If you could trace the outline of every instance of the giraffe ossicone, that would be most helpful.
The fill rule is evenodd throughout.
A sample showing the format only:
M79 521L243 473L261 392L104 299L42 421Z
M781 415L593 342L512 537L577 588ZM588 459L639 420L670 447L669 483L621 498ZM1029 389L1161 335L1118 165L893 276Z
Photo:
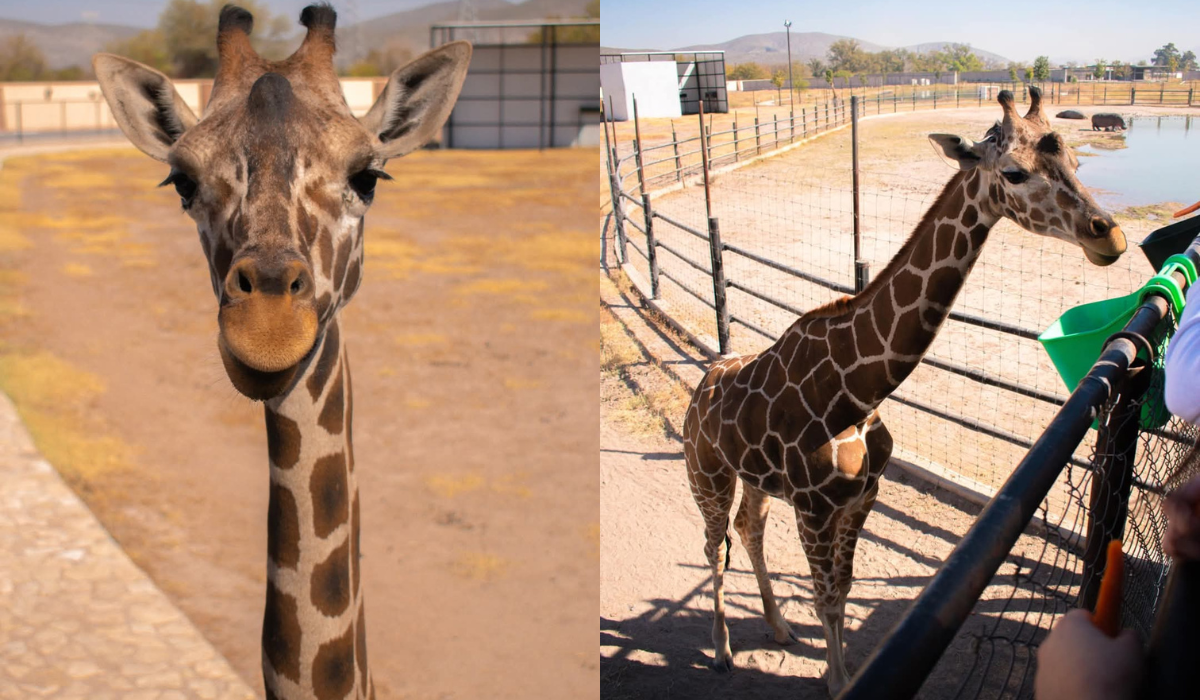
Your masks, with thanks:
M363 275L363 222L378 180L391 180L383 169L387 161L424 146L440 132L461 90L471 55L470 43L452 41L395 70L368 113L356 119L345 101L334 67L336 13L328 4L306 6L299 17L307 33L300 47L284 61L265 61L251 47L252 15L230 4L221 10L217 36L218 66L210 99L198 119L164 74L134 61L110 54L97 54L92 61L102 91L120 128L138 149L171 167L164 184L174 184L184 209L196 223L218 305L218 351L233 386L247 397L264 402L270 477L267 584L262 640L263 673L267 698L371 698L375 693L368 667L359 544L360 510L354 469L350 367L338 324L338 312L356 293Z
M845 604L852 583L853 557L858 536L876 498L879 478L890 458L893 442L877 408L916 367L936 337L994 225L1005 217L1032 233L1061 239L1080 247L1094 265L1112 264L1126 249L1125 237L1110 215L1099 208L1074 175L1079 163L1042 113L1040 90L1030 87L1031 105L1026 115L1019 115L1010 91L998 95L1004 116L979 143L944 134L930 136L935 148L959 169L889 264L858 295L841 299L802 315L773 345L758 354L716 361L695 391L684 420L684 453L691 490L705 520L705 553L711 566L714 597L713 667L720 672L734 667L725 618L724 588L729 522L737 482L742 482L742 499L733 524L750 557L768 622L780 644L796 639L775 600L763 549L763 532L772 496L791 503L812 575L816 615L824 628L828 666L826 681L834 697L850 679L842 654Z

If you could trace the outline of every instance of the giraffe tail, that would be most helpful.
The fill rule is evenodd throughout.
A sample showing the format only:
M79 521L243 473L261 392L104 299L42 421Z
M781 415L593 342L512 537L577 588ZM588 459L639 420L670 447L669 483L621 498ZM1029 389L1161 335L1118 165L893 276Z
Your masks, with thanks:
M728 570L731 561L732 543L732 538L729 532L727 530L725 541L726 546L725 569Z

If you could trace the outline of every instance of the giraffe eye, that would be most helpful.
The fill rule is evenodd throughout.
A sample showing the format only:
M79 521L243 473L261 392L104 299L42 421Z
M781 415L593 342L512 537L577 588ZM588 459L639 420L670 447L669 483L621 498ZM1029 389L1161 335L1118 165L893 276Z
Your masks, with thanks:
M1006 180L1012 184L1017 185L1024 183L1029 179L1030 175L1026 172L1019 170L1013 171L1003 171L1001 173Z
M349 179L349 185L355 192L359 196L362 201L369 204L373 199L375 187L378 179L392 180L392 178L386 173L380 170L367 168L353 175Z
M172 170L168 176L159 186L164 186L168 184L173 184L177 192L181 198L181 204L185 210L189 208L193 201L198 188L198 184L188 176L179 170Z

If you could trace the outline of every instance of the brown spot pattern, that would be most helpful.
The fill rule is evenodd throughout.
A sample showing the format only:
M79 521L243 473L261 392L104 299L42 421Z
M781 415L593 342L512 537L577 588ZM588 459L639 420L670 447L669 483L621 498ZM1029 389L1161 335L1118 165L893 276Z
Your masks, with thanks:
M355 679L354 625L349 625L343 635L328 642L319 648L313 661L312 670L313 691L318 700L342 700L353 687Z
M310 480L310 490L313 506L313 527L317 536L323 538L328 536L340 525L346 522L349 514L347 469L344 455L339 452L318 459L314 465Z
M344 409L345 403L343 391L343 378L342 371L339 364L338 373L328 393L318 418L318 424L331 434L341 434L344 427Z
M318 357L317 364L307 381L307 387L313 400L316 401L320 396L337 361L340 346L338 325L335 320L327 328L320 356Z
M333 617L341 615L349 606L352 596L352 585L350 579L350 541L348 540L331 552L327 559L314 567L311 577L310 595L313 606L326 616Z
M263 628L262 650L264 654L277 674L298 683L300 674L300 653L302 633L297 614L297 603L293 597L279 590L272 581L268 581Z
M268 514L268 552L271 559L279 568L296 569L299 559L300 536L298 511L294 496L288 488L273 482L270 487Z
M269 459L273 464L282 469L291 469L297 462L300 454L301 438L299 428L296 422L267 408L265 412Z

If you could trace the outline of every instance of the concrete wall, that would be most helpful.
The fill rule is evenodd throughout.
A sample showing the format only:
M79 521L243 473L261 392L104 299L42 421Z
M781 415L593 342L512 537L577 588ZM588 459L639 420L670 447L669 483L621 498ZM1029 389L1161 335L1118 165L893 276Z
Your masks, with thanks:
M606 108L611 99L612 111L611 118L616 121L625 121L633 118L633 95L637 97L639 117L682 117L680 98L680 81L676 61L631 61L601 65L600 77Z
M594 45L569 45L545 46L537 44L480 45L476 44L462 92L445 129L442 143L452 148L537 148L599 145L601 137L597 109L600 81L598 73L599 47Z
M18 130L25 134L81 131L114 130L118 128L95 80L67 82L38 82L0 83L0 134L15 134ZM341 81L344 96L353 113L358 117L366 113L386 82L385 78L346 78ZM175 90L194 113L200 114L211 93L212 80L174 80Z

